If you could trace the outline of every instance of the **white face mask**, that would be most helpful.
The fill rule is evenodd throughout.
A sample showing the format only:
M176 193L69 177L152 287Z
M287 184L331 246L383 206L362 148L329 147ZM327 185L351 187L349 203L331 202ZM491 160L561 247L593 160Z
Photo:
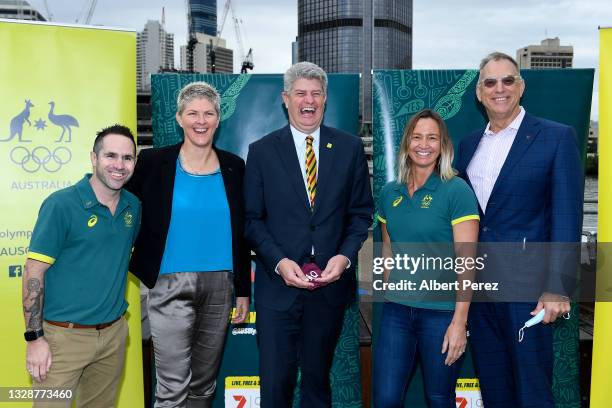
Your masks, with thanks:
M524 335L524 329L528 328L537 324L541 322L543 319L545 315L545 309L542 309L541 311L530 319L525 322L523 328L519 329L518 336L518 343L522 342ZM567 320L570 319L570 314L569 312L565 315L563 315L563 318Z

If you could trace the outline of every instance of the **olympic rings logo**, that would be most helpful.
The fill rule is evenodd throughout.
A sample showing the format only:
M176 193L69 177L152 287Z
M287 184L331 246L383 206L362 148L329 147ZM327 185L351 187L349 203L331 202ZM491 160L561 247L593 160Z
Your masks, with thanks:
M52 151L44 146L39 146L30 151L25 147L20 145L12 149L10 153L10 158L13 163L22 167L23 170L29 173L35 173L42 168L50 173L54 173L60 170L62 166L70 162L72 155L71 151L67 147L61 146L56 148Z

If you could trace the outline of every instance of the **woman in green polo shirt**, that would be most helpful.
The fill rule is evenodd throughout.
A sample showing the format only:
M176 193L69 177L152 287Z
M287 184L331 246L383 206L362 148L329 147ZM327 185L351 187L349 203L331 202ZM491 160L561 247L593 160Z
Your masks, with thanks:
M476 198L466 182L456 176L451 166L453 158L453 146L443 119L434 111L426 109L415 114L405 127L398 154L397 180L386 185L381 192L378 213L382 235L382 258L412 257L421 264L398 262L393 270L385 270L385 282L397 284L386 288L379 335L376 342L373 381L374 406L378 408L402 407L410 375L418 359L421 363L426 397L429 407L455 407L455 386L467 341L466 325L469 306L470 293L462 290L462 280L468 278L472 272L457 268L459 258L474 257L479 218ZM397 283L412 280L412 290ZM432 289L433 280L444 287ZM451 297L440 295L446 288ZM417 292L421 297L404 297ZM412 270L405 269L411 264Z

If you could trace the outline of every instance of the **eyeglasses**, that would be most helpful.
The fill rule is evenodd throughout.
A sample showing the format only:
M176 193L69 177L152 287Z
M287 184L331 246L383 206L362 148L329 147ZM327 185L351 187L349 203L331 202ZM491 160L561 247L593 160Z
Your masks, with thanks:
M507 75L500 78L494 77L490 77L482 79L478 82L486 88L494 88L497 84L499 79L503 85L507 87L513 86L516 82L522 80L521 75Z

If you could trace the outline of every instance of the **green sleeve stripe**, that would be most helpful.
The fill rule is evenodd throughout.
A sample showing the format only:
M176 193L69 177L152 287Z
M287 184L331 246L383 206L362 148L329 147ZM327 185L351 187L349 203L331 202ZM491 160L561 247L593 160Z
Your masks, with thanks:
M35 260L46 263L52 265L55 263L55 258L42 254L30 251L31 252L28 252L27 258Z
M451 224L454 226L462 222L470 220L480 220L479 215L469 215L461 217L455 219L451 221Z
M386 219L382 218L379 214L376 214L377 219L381 222L386 224L387 223Z

